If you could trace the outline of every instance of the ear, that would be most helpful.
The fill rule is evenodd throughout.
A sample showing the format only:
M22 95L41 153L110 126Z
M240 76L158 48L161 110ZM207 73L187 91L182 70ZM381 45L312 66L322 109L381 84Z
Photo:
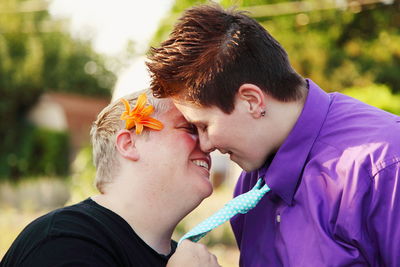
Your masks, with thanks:
M245 101L247 104L248 111L251 113L254 118L260 118L261 116L262 110L263 112L266 108L266 101L265 94L261 88L253 84L251 84L245 83L247 84L242 84L238 90L238 98L241 100Z
M137 150L135 143L137 139L137 135L130 131L125 129L123 129L118 132L116 136L116 146L119 153L123 158L130 160L135 161L139 160L140 156Z

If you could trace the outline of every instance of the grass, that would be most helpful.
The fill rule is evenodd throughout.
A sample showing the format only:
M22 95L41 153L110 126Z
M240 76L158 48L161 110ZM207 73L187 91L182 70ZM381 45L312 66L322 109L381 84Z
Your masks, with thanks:
M33 220L46 212L47 211L37 212L20 212L15 209L7 208L8 209L2 208L0 211L1 216L0 217L0 236L1 234L0 242L0 259L2 258L17 236L24 228L27 224Z
M0 185L0 258L2 258L17 236L24 228L31 221L53 209L63 206L69 197L68 181L61 180L54 177L32 177L23 180L17 183L3 182Z

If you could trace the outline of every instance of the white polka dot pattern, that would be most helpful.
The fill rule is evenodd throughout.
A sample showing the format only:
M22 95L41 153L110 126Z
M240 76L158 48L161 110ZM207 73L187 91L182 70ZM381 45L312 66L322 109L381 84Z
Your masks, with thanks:
M234 216L240 213L244 214L256 206L261 199L270 189L266 183L262 188L261 186L263 179L260 177L256 184L251 190L246 193L240 195L229 201L224 207L208 218L196 226L182 237L177 244L180 244L184 239L188 239L194 242L198 241L213 229L221 225L225 222L229 220Z

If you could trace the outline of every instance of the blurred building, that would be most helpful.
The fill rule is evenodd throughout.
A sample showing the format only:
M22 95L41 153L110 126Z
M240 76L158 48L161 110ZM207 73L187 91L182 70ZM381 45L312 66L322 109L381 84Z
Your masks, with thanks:
M106 106L109 104L110 98L97 98L72 94L51 92L43 95L28 115L31 121L36 125L41 127L58 131L67 131L70 135L70 140L72 148L71 156L74 157L81 147L88 144L90 141L90 136L89 134L91 125L96 118L98 113Z

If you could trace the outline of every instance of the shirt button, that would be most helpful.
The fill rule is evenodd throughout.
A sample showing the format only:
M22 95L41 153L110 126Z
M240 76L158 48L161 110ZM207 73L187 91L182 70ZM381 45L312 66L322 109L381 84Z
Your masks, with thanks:
M276 217L276 222L279 223L281 222L281 217L279 213Z

